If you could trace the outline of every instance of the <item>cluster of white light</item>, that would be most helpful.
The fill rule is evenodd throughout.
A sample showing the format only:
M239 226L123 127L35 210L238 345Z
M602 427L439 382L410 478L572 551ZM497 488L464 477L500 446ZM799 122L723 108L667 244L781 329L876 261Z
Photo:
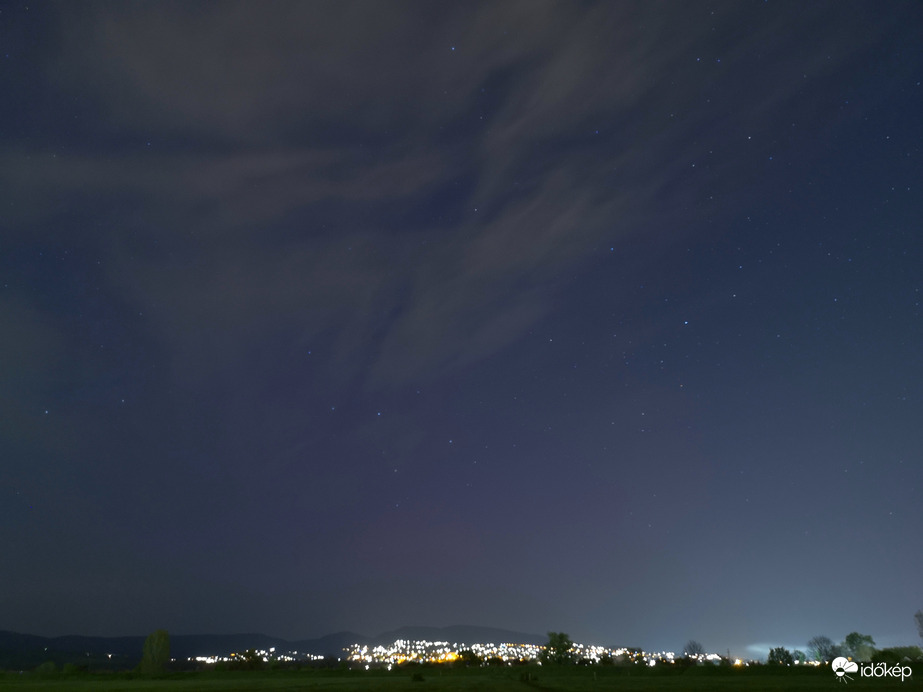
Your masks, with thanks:
M386 664L411 662L450 662L457 659L459 650L458 645L447 642L440 642L397 640L389 646L376 646L371 648L366 645L353 644L346 648L348 660L368 663Z
M229 657L223 656L198 656L196 657L191 657L187 660L203 663L210 664L214 664L220 662L227 662L233 659Z
M386 665L390 671L392 664L413 663L448 663L458 660L462 652L471 651L483 661L499 660L506 664L539 662L546 647L542 645L513 643L464 643L441 641L413 640L397 640L388 646L373 646L353 644L345 648L347 660L366 665ZM650 666L660 663L675 663L675 653L670 651L648 652L623 648L613 649L596 645L574 644L569 651L575 659L598 663L607 658ZM274 646L267 651L262 649L255 652L258 659L264 662L275 661L293 662L300 661L321 661L324 656L293 651L276 653ZM227 656L198 656L187 660L208 664L247 660L248 653L235 652ZM722 659L715 653L691 656L701 662L716 663ZM740 666L743 662L738 659L735 664Z
M484 644L473 644L469 646L463 646L462 650L469 649L483 660L498 659L506 663L527 662L538 659L544 649L543 646L531 644L501 643L499 644L488 643Z
M270 647L269 651L261 649L255 651L257 658L263 662L278 661L288 662L303 661L319 661L324 659L324 656L297 652L293 651L276 653L275 647ZM222 662L243 661L247 660L248 656L247 652L235 652L225 656L201 656L191 657L186 660L209 664Z
M388 646L373 646L354 644L346 647L347 659L355 663L389 665L409 662L424 663L443 663L459 660L461 652L470 650L483 661L498 659L506 664L538 662L546 647L542 645L511 643L466 643L417 640L397 640ZM575 658L597 663L608 657L651 665L657 662L674 663L674 652L650 653L622 648L615 649L594 645L574 644L570 651ZM721 658L716 654L710 654L708 660Z
M720 655L715 653L707 654L701 653L703 654L687 654L688 658L700 662L707 662L715 664L719 663L722 659Z

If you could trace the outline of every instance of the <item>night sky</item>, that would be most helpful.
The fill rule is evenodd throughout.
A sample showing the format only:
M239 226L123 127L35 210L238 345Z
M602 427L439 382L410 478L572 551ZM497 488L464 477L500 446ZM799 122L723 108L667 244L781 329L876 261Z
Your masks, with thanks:
M923 148L923 6L918 2L676 2L548 3L529 2L7 3L0 16L0 628L43 635L255 632L301 639L346 629L369 635L404 625L478 624L529 632L563 631L586 643L679 649L692 637L713 651L752 656L774 644L804 649L810 637L868 633L879 646L919 643L912 614L923 606Z

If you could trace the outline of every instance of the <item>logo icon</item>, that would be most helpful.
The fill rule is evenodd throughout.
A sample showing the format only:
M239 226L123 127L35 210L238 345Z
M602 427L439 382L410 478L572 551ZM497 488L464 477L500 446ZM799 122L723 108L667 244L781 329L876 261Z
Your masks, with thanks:
M837 677L837 681L846 683L852 679L847 673L857 673L859 669L857 662L849 661L846 657L836 657L832 663L832 668Z

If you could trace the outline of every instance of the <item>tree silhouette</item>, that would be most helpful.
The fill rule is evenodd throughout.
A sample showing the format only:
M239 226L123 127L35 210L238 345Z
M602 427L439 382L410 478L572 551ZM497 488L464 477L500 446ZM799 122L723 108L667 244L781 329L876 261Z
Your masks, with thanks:
M794 660L792 653L783 647L778 647L770 649L767 661L769 664L792 665Z
M152 633L146 638L143 649L142 659L140 665L140 673L147 675L163 673L170 659L170 644L169 635L166 630L160 629Z
M875 650L875 643L873 639L870 635L864 635L857 632L853 632L846 636L843 648L847 656L857 660L865 661L869 661Z
M262 667L264 662L262 656L253 647L245 651L240 657L241 664L245 669L253 670Z
M472 665L477 666L481 665L482 661L481 657L476 654L472 649L466 649L458 652L458 659L459 663L468 666Z
M914 617L920 638L923 639L923 610L919 610L915 613Z
M832 661L838 654L837 648L833 642L827 636L815 636L807 644L808 651L814 660L819 661Z
M541 656L542 662L558 664L562 664L570 662L572 658L571 648L573 647L573 642L567 634L562 632L548 632L549 640Z
M690 639L684 647L684 654L688 657L697 657L705 654L705 650L702 644L697 641L698 640Z

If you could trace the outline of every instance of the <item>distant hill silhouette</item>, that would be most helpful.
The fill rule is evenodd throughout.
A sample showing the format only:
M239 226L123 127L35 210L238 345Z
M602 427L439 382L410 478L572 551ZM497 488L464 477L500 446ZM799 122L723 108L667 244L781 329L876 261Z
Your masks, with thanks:
M388 644L398 639L411 640L446 641L452 643L520 643L543 644L547 641L547 636L530 634L495 628L457 625L442 628L430 627L405 627L383 633L373 638L375 644Z
M548 637L495 628L459 625L441 628L417 626L405 627L370 637L346 631L331 634L318 638L292 641L257 633L186 635L171 635L171 658L182 659L244 651L250 648L268 650L274 646L279 653L292 651L329 657L342 657L344 648L355 643L372 646L390 644L398 639L413 640L444 641L452 643L544 643ZM132 668L139 662L146 636L96 637L73 635L49 638L0 630L0 669L31 669L48 660L86 665L93 668Z

